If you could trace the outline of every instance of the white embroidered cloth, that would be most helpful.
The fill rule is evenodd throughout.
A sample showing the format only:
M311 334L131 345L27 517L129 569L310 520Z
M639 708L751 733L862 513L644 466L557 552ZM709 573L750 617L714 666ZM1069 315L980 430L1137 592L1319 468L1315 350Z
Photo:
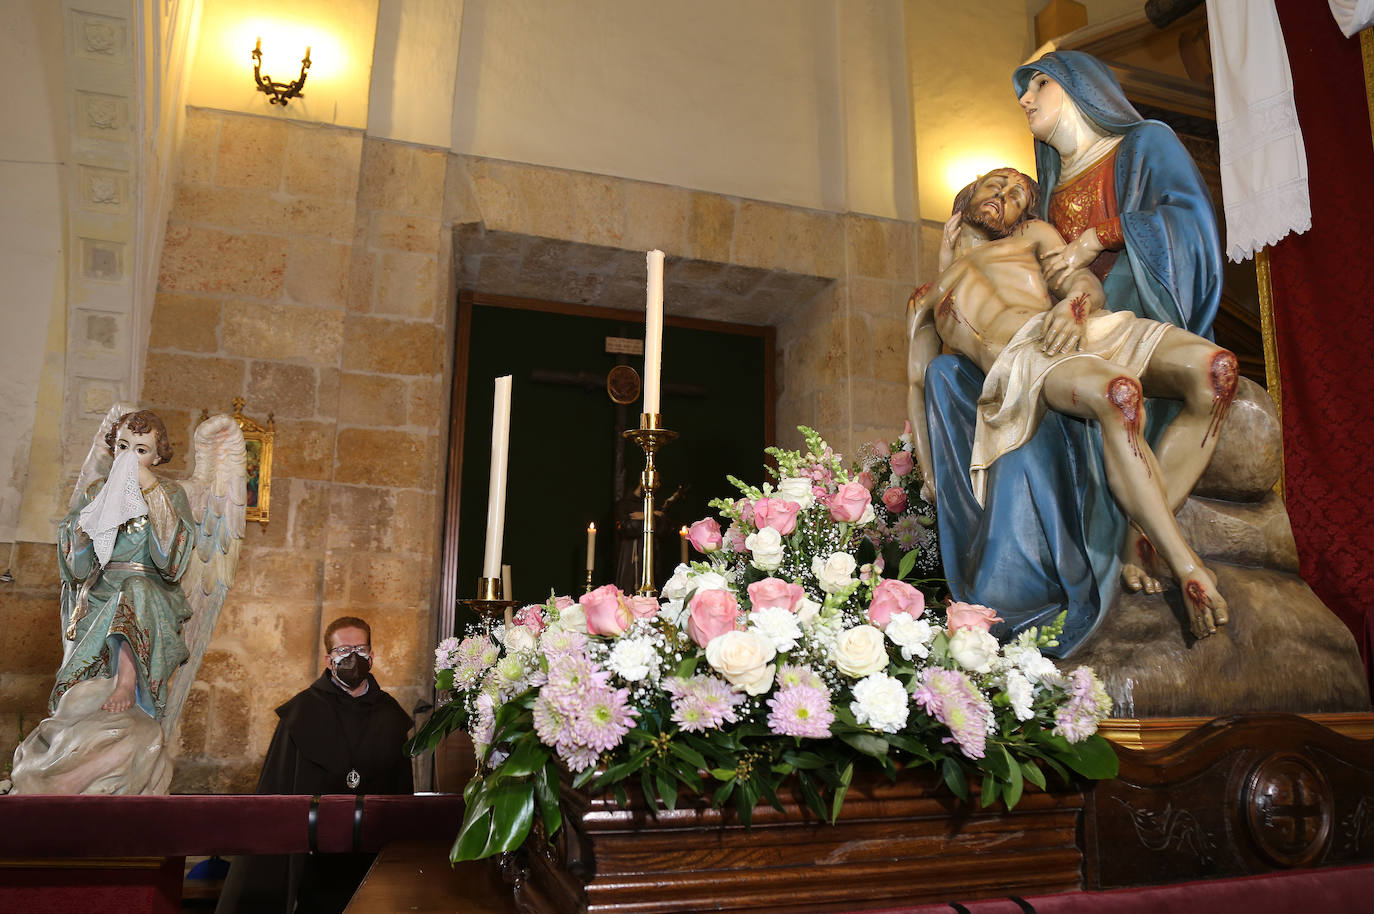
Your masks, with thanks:
M1226 225L1226 254L1233 262L1241 262L1266 245L1275 243L1291 232L1306 232L1311 226L1306 154L1294 102L1291 72L1274 0L1206 0L1214 73L1221 173Z
M1360 31L1374 23L1374 0L1328 0L1331 11L1343 33L1347 37L1351 37Z
M78 525L91 537L99 564L106 565L112 554L119 527L127 521L147 514L148 509L139 484L137 459L133 452L126 450L115 458L106 482L94 499L79 514Z

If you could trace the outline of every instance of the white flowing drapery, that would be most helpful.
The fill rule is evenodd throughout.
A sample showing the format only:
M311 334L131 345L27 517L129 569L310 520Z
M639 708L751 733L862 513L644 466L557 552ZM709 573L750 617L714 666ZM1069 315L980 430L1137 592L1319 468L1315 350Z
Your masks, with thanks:
M1374 0L1328 0L1332 13L1345 36L1350 37L1374 23Z
M1226 254L1233 262L1241 262L1266 245L1273 244L1291 232L1305 232L1312 226L1305 149L1294 102L1292 79L1284 41L1273 0L1207 0L1207 11L1215 84L1220 163L1226 226Z

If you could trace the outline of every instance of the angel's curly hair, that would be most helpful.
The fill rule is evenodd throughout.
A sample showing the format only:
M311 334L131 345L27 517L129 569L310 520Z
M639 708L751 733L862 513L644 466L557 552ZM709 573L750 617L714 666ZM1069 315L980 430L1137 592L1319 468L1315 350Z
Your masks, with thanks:
M105 437L106 446L112 457L115 452L115 445L120 429L126 427L132 433L141 435L150 432L154 433L156 451L160 464L165 464L172 458L173 452L164 423L158 415L150 410L139 410L123 414L113 425Z

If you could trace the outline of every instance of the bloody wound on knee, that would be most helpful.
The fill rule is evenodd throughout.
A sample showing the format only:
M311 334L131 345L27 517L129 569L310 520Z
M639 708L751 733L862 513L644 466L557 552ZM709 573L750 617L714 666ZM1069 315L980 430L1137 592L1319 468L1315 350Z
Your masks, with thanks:
M1222 349L1213 354L1209 367L1210 381L1213 393L1211 416L1207 433L1203 439L1204 444L1208 438L1218 434L1230 404L1234 398L1238 387L1238 362L1234 354L1227 350Z
M1109 383L1107 389L1107 399L1116 410L1121 414L1125 431L1131 443L1132 451L1137 458L1141 456L1139 437L1141 426L1142 398L1139 383L1130 377L1118 376Z

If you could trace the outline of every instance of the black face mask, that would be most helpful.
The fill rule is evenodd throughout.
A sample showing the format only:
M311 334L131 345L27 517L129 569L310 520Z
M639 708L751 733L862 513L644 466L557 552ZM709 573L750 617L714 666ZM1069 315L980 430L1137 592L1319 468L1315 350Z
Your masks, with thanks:
M334 674L338 680L351 690L356 688L364 682L371 668L371 660L353 652L341 660L335 661L334 666Z

